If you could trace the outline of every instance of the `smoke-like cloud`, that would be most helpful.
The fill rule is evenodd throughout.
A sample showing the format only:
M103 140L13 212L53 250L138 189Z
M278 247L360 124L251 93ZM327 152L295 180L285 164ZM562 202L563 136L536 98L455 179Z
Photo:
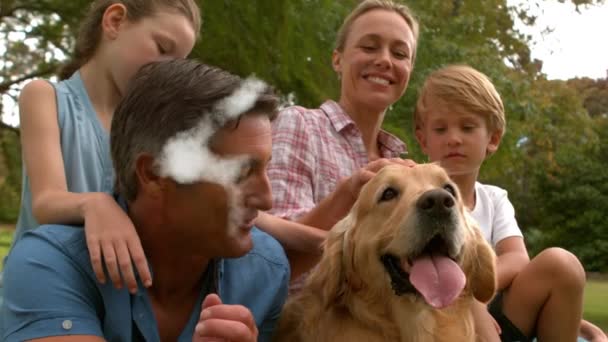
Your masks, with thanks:
M157 161L161 176L173 178L178 183L189 184L199 181L207 181L227 186L235 182L248 159L247 155L228 158L221 157L213 153L209 147L209 143L214 134L228 122L235 119L252 109L260 95L267 87L266 83L256 78L250 77L242 82L241 86L230 95L219 101L214 107L214 112L203 117L198 125L187 131L180 132L166 142Z

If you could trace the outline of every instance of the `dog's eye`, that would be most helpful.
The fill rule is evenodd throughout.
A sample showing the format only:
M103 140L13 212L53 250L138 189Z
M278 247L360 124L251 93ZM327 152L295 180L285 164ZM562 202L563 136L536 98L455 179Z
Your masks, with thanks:
M387 187L383 192L379 200L379 202L389 201L399 196L399 191L396 189L391 187Z
M457 197L455 188L451 184L447 184L444 186L444 190L448 191L452 196Z

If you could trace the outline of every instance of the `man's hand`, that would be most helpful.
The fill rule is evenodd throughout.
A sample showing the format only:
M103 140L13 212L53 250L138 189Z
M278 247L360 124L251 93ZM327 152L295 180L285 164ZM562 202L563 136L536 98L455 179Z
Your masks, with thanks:
M251 312L245 307L241 305L228 305L222 304L221 300L217 294L209 294L203 301L202 308L198 323L195 328L195 332L193 337L193 341L200 342L257 342L258 330Z

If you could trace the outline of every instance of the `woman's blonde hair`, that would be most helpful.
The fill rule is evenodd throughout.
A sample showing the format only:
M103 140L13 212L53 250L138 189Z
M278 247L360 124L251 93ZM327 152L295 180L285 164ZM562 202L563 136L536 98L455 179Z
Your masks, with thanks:
M102 30L101 24L103 16L107 8L114 4L121 4L125 6L127 10L127 17L131 22L135 22L144 18L149 17L155 14L157 10L162 9L174 10L183 15L190 21L197 36L200 30L201 24L201 19L200 10L195 0L95 0L91 4L87 13L83 19L80 26L72 58L69 62L60 69L59 74L59 78L63 80L68 78L83 65L89 61L95 53L101 40Z
M490 80L486 75L467 65L451 65L434 71L427 77L419 95L414 114L415 128L419 129L424 125L424 119L429 103L438 101L447 106L458 106L467 111L483 116L486 120L490 132L500 132L504 135L506 128L504 105L499 94Z
M340 52L342 52L354 21L362 15L370 11L378 9L390 11L397 13L404 19L410 28L414 37L414 43L412 61L414 62L419 32L419 24L412 11L406 5L397 3L390 0L363 0L358 6L354 8L344 20L337 34L335 44L335 49Z

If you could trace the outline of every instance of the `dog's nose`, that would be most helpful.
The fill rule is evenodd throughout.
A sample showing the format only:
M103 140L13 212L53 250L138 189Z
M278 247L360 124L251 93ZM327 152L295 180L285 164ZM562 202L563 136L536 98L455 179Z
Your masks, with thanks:
M441 189L435 189L426 192L420 197L416 203L417 208L421 211L428 214L433 215L442 215L449 214L451 210L455 205L455 201L451 194L445 190Z

